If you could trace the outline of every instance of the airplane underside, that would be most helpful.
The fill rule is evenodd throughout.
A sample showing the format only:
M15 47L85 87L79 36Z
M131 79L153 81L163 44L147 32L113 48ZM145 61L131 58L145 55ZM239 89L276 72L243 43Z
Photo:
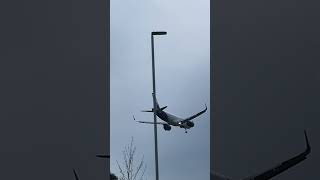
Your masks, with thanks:
M185 129L185 133L187 133L187 129L194 127L194 122L190 121L197 117L206 112L207 111L207 107L205 103L205 109L189 117L185 118L181 118L169 113L164 111L165 108L167 108L167 106L161 107L159 105L156 98L155 94L153 94L154 105L156 106L150 110L144 110L141 112L154 112L158 118L166 122L162 122L142 121L136 121L140 123L153 124L159 124L163 125L163 129L166 131L170 131L172 127L170 126L174 126L179 127ZM135 120L134 116L133 119Z
M194 123L190 121L189 122L183 125L178 125L180 124L176 125L168 124L163 124L163 129L166 131L170 131L171 129L171 125L174 126L175 126L185 129L185 133L187 133L187 129L189 129L193 127L194 127Z

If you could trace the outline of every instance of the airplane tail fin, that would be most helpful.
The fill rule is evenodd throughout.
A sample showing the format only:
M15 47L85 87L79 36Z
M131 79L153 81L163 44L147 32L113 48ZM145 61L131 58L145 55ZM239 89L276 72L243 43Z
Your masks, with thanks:
M166 107L167 109L167 106L161 107L159 105L155 94L153 93L152 92L153 100L155 103L156 108L157 110L161 110L161 111L165 109ZM141 112L154 112L154 111L153 107L151 110L144 110Z
M160 107L157 100L156 95L153 93L152 92L153 100L155 103L156 108L159 109L160 109Z

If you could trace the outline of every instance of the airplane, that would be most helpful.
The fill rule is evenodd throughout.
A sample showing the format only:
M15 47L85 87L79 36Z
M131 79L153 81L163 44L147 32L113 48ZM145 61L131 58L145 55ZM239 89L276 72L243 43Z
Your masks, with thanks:
M294 166L306 159L308 154L311 152L311 148L309 143L306 131L304 131L306 144L306 148L305 151L295 156L288 160L283 162L272 168L261 173L251 176L241 179L242 180L266 180L270 179L274 177ZM210 179L213 180L233 180L232 178L228 177L225 176L212 171L210 173Z
M110 155L101 154L97 154L96 157L101 158L110 158ZM73 173L74 173L75 180L79 180L79 178L75 169L73 169Z
M207 107L205 104L205 109L187 118L181 118L164 111L165 108L167 108L167 106L161 107L159 105L155 94L153 93L152 92L153 98L153 100L155 104L155 112L157 116L165 122L157 122L156 124L162 124L165 131L169 131L171 130L171 126L175 126L186 129L185 130L185 133L187 133L187 129L194 127L194 123L191 120L199 116L207 111ZM139 121L135 121L141 123L154 124L154 122ZM153 107L152 110L145 110L141 112L154 112L154 111ZM136 120L134 116L133 115L133 119Z

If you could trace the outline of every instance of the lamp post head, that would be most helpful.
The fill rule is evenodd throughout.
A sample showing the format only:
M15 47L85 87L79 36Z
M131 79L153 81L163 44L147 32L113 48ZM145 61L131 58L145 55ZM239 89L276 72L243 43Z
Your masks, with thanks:
M168 33L164 31L156 31L158 32L153 32L150 34L155 35L166 35Z

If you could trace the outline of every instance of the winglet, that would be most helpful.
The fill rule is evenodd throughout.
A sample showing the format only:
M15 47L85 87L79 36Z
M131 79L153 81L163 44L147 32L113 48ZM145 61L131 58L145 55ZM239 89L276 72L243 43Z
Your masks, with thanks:
M79 179L75 170L74 168L73 170L74 176L76 180L80 180Z
M306 148L305 153L308 154L311 152L311 147L309 143L309 140L308 139L306 130L304 130L306 144Z
M207 106L205 102L205 109L203 110L204 112L207 111Z

